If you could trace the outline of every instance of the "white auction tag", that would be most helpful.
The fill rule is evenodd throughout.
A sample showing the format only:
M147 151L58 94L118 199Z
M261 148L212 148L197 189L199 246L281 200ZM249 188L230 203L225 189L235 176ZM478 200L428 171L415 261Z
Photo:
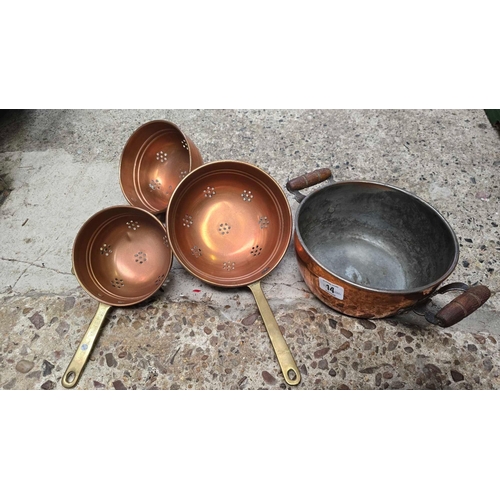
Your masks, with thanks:
M340 286L333 284L321 277L319 277L319 282L320 288L339 300L343 300L344 296L344 288Z

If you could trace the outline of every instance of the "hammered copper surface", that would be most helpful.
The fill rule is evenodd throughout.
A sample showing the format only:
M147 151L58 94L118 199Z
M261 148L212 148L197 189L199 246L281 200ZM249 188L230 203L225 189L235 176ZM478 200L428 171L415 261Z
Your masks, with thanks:
M394 315L413 306L427 297L449 276L456 266L459 254L457 239L451 227L441 214L427 203L410 193L385 184L366 181L345 181L328 185L313 192L303 200L297 212L294 243L300 271L307 285L320 300L334 309L351 316L366 318L380 318Z
M207 163L194 171L177 187L167 213L167 229L175 256L192 274L211 284L227 287L243 286L260 280L277 266L286 252L292 234L292 220L290 208L285 195L278 184L267 174L257 167L243 162L229 161Z
M124 306L140 303L158 290L169 272L172 262L172 252L169 245L165 227L157 218L144 210L128 206L115 206L94 214L82 227L75 238L73 249L73 266L75 274L82 287L94 298L100 302L114 306Z
M349 282L330 272L316 262L303 247L299 239L295 233L294 242L299 270L307 286L318 299L333 309L349 316L361 318L383 318L392 316L412 307L429 295L436 289L439 283L428 289L415 293L387 293L363 288ZM326 280L327 284L341 287L343 294L342 298L337 298L320 286L320 280Z
M183 133L175 124L162 120L155 120L147 123L138 128L132 135L127 142L122 153L120 167L120 183L123 194L127 200L132 206L144 209L152 213L156 214L166 211L171 196L178 183L192 170L202 165L203 161L198 149L188 136Z

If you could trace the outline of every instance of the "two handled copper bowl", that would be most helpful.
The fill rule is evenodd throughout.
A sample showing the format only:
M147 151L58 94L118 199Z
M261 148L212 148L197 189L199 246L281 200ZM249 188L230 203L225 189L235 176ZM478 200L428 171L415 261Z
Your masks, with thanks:
M294 243L298 265L305 282L314 295L325 304L346 315L362 318L384 318L412 310L426 316L427 321L442 327L451 326L471 314L489 299L491 292L486 286L479 284L471 287L463 283L453 283L440 287L455 269L459 256L459 241L447 220L431 205L408 191L383 183L371 181L355 181L331 182L305 196L297 191L331 178L331 170L323 168L288 181L286 187L300 203L295 220ZM463 293L436 313L427 307L430 299L435 295L457 290Z

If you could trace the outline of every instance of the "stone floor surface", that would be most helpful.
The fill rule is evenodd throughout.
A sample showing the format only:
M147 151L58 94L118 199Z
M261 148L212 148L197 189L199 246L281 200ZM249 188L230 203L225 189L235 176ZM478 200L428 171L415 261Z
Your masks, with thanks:
M173 121L194 141L206 162L224 159L244 160L259 166L284 186L287 179L322 166L331 168L335 180L371 179L404 188L429 202L448 219L460 242L460 261L447 282L483 283L493 294L484 306L457 325L444 329L431 325L413 312L389 319L363 320L347 317L325 306L310 293L299 274L292 244L278 267L262 281L262 287L302 374L301 384L293 388L286 385L252 294L247 288L221 289L203 283L190 275L176 260L160 292L138 306L111 309L79 384L75 389L293 389L499 389L500 381L499 259L500 255L500 133L490 125L482 110L40 110L18 111L0 111L0 388L5 389L62 389L61 378L98 306L79 285L71 270L71 247L79 228L94 213L109 206L126 204L118 179L121 150L135 129L153 118ZM299 204L287 194L294 215Z

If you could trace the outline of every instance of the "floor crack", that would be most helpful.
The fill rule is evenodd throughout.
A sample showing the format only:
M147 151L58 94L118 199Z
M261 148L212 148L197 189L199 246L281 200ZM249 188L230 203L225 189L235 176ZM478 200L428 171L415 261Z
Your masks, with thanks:
M0 257L0 260L11 262L16 262L26 264L29 266L23 272L20 277L22 277L28 268L32 266L42 269L50 270L59 274L66 275L71 275L71 273L65 272L49 267L45 266L42 262L42 265L31 262L18 259L14 259L10 258ZM20 279L19 277L18 280Z

